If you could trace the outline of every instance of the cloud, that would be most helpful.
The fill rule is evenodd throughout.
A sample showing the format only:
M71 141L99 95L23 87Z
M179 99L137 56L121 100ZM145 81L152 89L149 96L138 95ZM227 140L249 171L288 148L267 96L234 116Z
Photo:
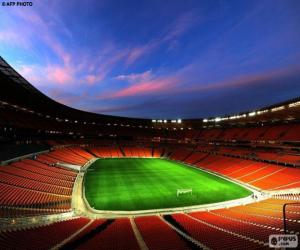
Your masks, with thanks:
M148 43L142 46L137 46L133 48L129 51L125 65L128 66L132 64L139 59L148 54L149 54L159 47L162 41L157 40L153 40Z
M95 75L87 75L86 78L86 82L91 85L93 85L96 81L97 83L97 76Z
M23 11L17 10L13 12L16 19L20 19L26 28L22 32L0 31L0 41L10 41L10 43L18 44L19 47L29 49L33 52L37 51L34 44L30 41L37 41L38 38L43 42L43 46L48 46L55 55L60 61L59 63L53 63L48 60L46 64L24 64L19 67L20 73L26 77L29 80L38 85L43 85L43 82L48 83L58 84L58 85L71 83L75 81L75 69L77 68L72 66L72 56L58 40L50 29L48 24L41 15L31 10ZM15 28L14 22L11 26L13 31ZM39 56L39 60L41 60L43 56Z
M34 83L35 86L39 88L48 87L60 87L78 83L75 73L74 69L70 67L57 65L55 64L50 64L46 66L36 65L27 65L23 64L15 68L24 78L30 82Z
M30 10L24 11L18 10L14 12L16 18L22 19L24 26L26 23L26 29L22 32L22 36L28 41L34 38L38 38L42 40L44 44L46 44L65 65L69 65L71 59L71 55L66 50L56 37L52 30L49 28L51 27L48 22L43 19L46 18L40 15L42 14L37 14L37 12ZM58 26L58 28L62 27L63 26Z
M166 34L164 35L163 40L164 41L168 41L176 39L185 33L195 25L199 20L198 16L196 16L194 12L191 11L189 12L184 13L178 17L172 25L171 24Z
M133 73L125 75L119 75L115 77L114 78L114 79L123 81L127 81L132 83L133 82L145 81L149 80L153 77L152 74L152 70L149 70L142 73Z
M178 43L176 40L194 26L200 19L192 12L187 12L182 14L172 23L169 26L164 33L154 39L153 39L144 45L134 47L129 51L125 65L128 67L139 59L147 55L156 50L161 46L166 43L170 43L169 49L175 48Z
M16 69L20 75L21 75L27 80L30 82L35 83L37 87L38 86L41 84L41 80L43 79L43 75L45 75L40 71L43 70L39 67L32 65L26 65L22 64L21 66L17 67L16 68Z
M184 94L182 95L193 94L202 94L217 91L227 91L234 90L238 88L256 87L259 89L262 85L269 84L283 78L293 75L300 70L300 65L295 65L284 68L260 73L255 73L246 75L242 75L231 78L227 78L218 81L208 80L199 81L199 71L186 71L185 68L177 72L173 72L160 76L158 76L148 71L139 74L119 75L115 79L129 81L129 86L123 88L113 93L107 93L99 96L99 99L110 99L130 97L134 96L173 95Z
M64 39L72 43L72 32L67 28L62 20L56 14L54 19L50 19L47 13L47 6L41 4L39 12L34 9L25 11L17 10L14 13L14 18L20 19L27 26L19 37L19 32L11 31L11 29L0 31L0 41L12 42L21 46L31 47L30 51L34 53L38 52L37 58L45 61L42 63L25 65L21 70L28 79L39 86L47 84L55 85L78 84L94 85L108 78L111 73L120 65L127 67L144 57L152 53L165 43L173 43L172 39L176 39L187 31L196 21L192 12L185 13L176 18L157 38L151 39L148 43L136 46L121 48L116 47L112 41L106 41L106 45L98 49L92 53L84 53L84 51L76 51L76 53L69 49L71 46L66 47L66 43L64 43L60 35L64 35ZM34 46L31 41L37 42L37 40L41 40L43 45L50 49L58 61L51 58L45 58ZM123 74L124 80L131 82L136 81L147 82L151 77L149 71L139 79L133 79L139 77L134 74L128 74L126 80ZM144 84L145 88L150 89L150 86ZM35 70L27 71L30 68ZM121 80L122 76L120 75L119 80Z
M49 66L46 69L47 74L46 76L48 80L48 82L54 82L58 84L68 84L74 82L75 80L73 69L69 67Z
M300 66L262 73L242 76L232 79L206 84L201 88L188 88L178 84L173 88L169 87L167 91L159 91L159 96L152 93L146 96L136 94L135 98L128 99L128 102L135 102L131 105L126 105L127 99L119 100L125 105L111 106L112 108L106 107L102 110L100 107L96 112L113 113L117 115L129 115L138 117L163 118L169 117L172 118L178 117L185 118L194 118L216 116L227 114L231 115L238 112L254 110L269 105L297 97L300 90L299 80L300 82Z
M122 62L122 60L126 57L127 53L127 49L119 49L111 48L111 47L105 52L108 54L100 56L100 60L101 59L99 63L98 61L94 67L96 69L94 69L96 76L94 83L97 81L100 81L106 78L108 75L114 68L117 65ZM101 49L105 50L105 47ZM93 59L90 60L93 61Z
M178 82L179 81L175 78L169 77L165 78L157 78L147 81L137 82L131 85L130 86L111 94L112 95L108 95L104 98L120 98L132 96L148 95L152 94L159 93L161 94L162 92L169 91L171 87L174 87Z
M107 76L120 61L123 60L128 53L128 49L116 49L111 42L107 42L108 46L104 47L91 53L83 53L84 51L73 51L66 47L66 43L62 43L62 38L58 36L59 30L52 30L53 25L50 25L46 18L39 13L29 10L27 11L18 11L14 12L14 16L26 24L26 28L22 33L14 31L12 33L11 28L0 32L0 41L10 43L16 44L22 48L29 47L32 55L37 50L31 42L31 40L35 41L39 40L42 41L42 45L46 49L51 50L55 57L51 57L48 52L46 59L40 55L38 57L39 61L44 59L44 62L33 63L29 64L18 65L20 72L29 80L38 86L44 86L47 84L53 85L80 84L92 85L105 79ZM55 22L59 22L59 25L54 25L55 28L63 30L61 32L71 38L71 32L67 29L61 20L56 17Z
M121 33L119 24L117 28L115 21L94 12L97 17L92 24L85 19L86 13L73 19L76 4L67 2L58 4L55 0L52 4L44 4L41 11L40 5L24 10L14 8L1 16L0 33L1 52L7 53L9 61L18 56L17 60L25 63L18 63L19 72L41 89L63 103L77 106L87 104L91 110L95 107L103 107L103 112L134 112L138 104L148 100L155 100L155 109L151 104L151 112L164 109L165 115L173 110L183 110L183 106L187 106L182 113L197 109L191 100L198 104L205 104L200 100L205 96L210 105L216 106L223 102L224 94L241 92L246 97L247 90L252 96L269 88L271 94L278 85L289 84L287 78L294 73L290 69L276 70L299 61L298 44L299 37L296 27L297 19L292 18L290 14L286 12L290 21L284 21L281 15L276 15L278 20L273 20L273 10L268 17L261 14L266 8L244 8L243 12L234 13L225 11L224 16L232 14L229 19L220 17L219 13L211 15L209 10L200 16L201 9L187 6L179 10L182 14L177 14L176 8L170 8L167 17L162 17L162 23L172 19L168 24L155 27L156 21L145 32L134 28L144 27L145 23L124 26ZM76 95L83 96L84 91L90 93L81 103ZM56 89L66 94L53 95L48 91ZM135 32L135 38L131 39L129 32ZM60 4L67 4L69 8L61 8ZM205 25L197 26L204 20ZM143 112L150 109L145 106ZM123 111L120 103L124 104ZM68 14L66 9L72 10ZM188 8L192 11L185 12ZM87 24L91 29L86 29ZM211 108L207 104L206 109ZM129 66L135 69L130 70Z
M4 30L5 31L0 31L0 42L10 44L10 45L13 44L16 46L18 46L22 45L23 48L28 48L30 43L30 42L23 38L22 34L18 34L20 33L14 31Z

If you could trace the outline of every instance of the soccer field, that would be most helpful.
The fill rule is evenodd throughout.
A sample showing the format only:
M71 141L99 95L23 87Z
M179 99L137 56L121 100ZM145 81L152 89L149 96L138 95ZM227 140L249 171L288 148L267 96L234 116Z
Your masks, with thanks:
M123 158L111 158L109 159L100 159L93 163L88 169L84 179L85 192L86 198L91 207L100 210L128 211L152 209L169 208L188 206L212 203L230 200L245 197L251 194L250 191L236 184L205 172L187 166L183 164L172 161L161 159ZM192 187L192 193L181 194L177 198L177 189L187 189Z

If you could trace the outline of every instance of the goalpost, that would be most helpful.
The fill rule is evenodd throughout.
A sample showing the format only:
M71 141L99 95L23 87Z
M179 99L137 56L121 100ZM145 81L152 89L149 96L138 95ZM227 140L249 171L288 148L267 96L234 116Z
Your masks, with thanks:
M187 188L189 189L177 189L177 197L181 194L191 193L192 196L192 188Z

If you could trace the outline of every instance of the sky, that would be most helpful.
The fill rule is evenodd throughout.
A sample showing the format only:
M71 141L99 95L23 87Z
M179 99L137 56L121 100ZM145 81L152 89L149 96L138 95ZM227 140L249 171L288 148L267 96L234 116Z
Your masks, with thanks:
M249 111L300 96L300 0L253 0L249 1L231 0L183 0L90 0L86 1L70 0L32 0L33 6L0 6L0 55L23 76L38 89L58 102L83 110L104 114L155 119L204 118Z

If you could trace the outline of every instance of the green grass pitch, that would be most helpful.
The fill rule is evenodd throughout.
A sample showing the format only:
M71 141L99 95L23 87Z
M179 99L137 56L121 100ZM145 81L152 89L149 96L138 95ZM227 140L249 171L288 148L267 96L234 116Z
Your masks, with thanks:
M100 210L128 211L152 209L169 208L188 206L212 203L235 199L245 197L251 194L250 191L236 184L200 170L192 168L180 163L168 160L160 159L126 158L111 158L109 159L100 159L93 163L88 169L84 177L85 193L87 199L91 207ZM192 187L193 193L182 194L177 197L177 189L183 189Z

